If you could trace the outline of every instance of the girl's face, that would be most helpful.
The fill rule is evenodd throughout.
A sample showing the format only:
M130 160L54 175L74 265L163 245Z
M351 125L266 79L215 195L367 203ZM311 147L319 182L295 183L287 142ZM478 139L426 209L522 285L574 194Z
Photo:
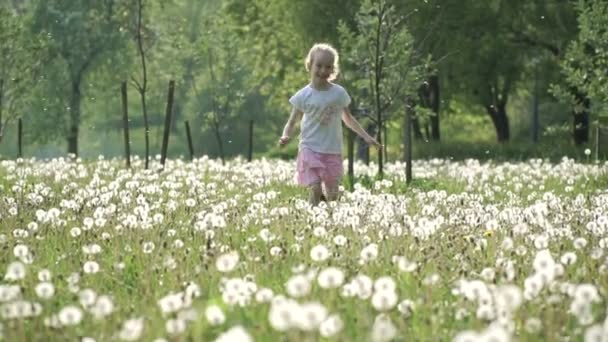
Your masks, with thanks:
M333 64L334 60L333 56L330 52L324 51L318 51L313 54L310 68L311 78L313 82L318 83L326 83L334 70Z

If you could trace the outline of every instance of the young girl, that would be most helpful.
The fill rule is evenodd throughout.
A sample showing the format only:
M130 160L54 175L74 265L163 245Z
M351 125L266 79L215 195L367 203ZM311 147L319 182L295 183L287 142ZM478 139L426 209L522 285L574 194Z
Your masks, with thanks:
M339 193L338 189L343 171L342 146L342 127L340 117L346 125L364 139L367 144L380 148L380 144L364 130L352 115L348 107L351 100L346 90L338 84L332 83L339 71L339 55L333 47L327 44L315 44L310 50L305 61L306 70L310 73L310 83L293 95L289 101L293 107L279 142L281 146L287 144L291 139L292 132L296 123L302 119L299 148L297 159L297 180L300 185L309 187L309 202L313 205L317 205L323 193L322 184L325 189L325 197L329 200L336 200Z

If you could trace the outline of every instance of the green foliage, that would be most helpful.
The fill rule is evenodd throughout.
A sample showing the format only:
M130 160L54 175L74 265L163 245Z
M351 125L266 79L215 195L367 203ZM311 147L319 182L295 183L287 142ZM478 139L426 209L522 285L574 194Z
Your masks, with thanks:
M578 16L579 33L577 38L569 44L561 64L562 71L565 77L565 86L555 85L552 90L554 94L566 102L578 106L583 106L573 94L572 89L577 89L585 94L590 99L593 106L592 110L597 114L606 114L608 99L608 78L605 72L608 68L608 32L605 28L608 24L608 5L605 1L597 0L580 0L575 3Z

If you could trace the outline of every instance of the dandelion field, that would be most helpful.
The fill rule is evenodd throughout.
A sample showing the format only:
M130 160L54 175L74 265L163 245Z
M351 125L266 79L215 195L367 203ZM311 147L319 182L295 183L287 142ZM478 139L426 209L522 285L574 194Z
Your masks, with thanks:
M168 160L164 170L143 170L142 161L136 159L131 170L124 169L124 161L100 159L91 163L71 159L0 161L0 264L4 273L0 285L1 340L12 341L387 341L608 341L608 164L581 163L565 158L558 163L536 160L507 163L438 160L414 161L414 184L406 187L403 163L386 164L385 181L374 181L375 166L355 165L360 182L337 201L310 208L305 191L292 184L294 162L261 159L250 163L237 159L222 163L203 157L194 161Z

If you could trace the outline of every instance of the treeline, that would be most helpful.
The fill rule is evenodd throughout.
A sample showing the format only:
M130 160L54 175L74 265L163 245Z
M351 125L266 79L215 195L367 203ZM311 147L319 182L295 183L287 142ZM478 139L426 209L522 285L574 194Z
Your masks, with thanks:
M497 142L512 141L511 118L514 110L529 110L534 142L553 127L547 122L539 123L539 111L555 111L555 116L568 121L569 134L563 138L581 146L589 141L591 124L603 113L607 94L608 4L601 0L556 1L526 0L392 0L129 0L72 0L22 1L0 0L0 140L20 117L24 123L25 142L33 145L63 139L68 153L79 154L79 140L95 140L94 132L121 131L120 83L129 82L129 114L135 152L150 149L156 155L163 121L168 80L176 80L172 130L174 136L182 136L182 121L190 121L196 151L222 157L245 153L251 121L255 122L255 151L272 149L286 117L289 96L309 80L302 61L309 47L320 40L334 44L341 52L342 72L338 81L346 86L353 98L353 111L380 139L400 143L406 111L412 111L414 136L421 140L442 140L442 118L477 113L490 119ZM523 98L532 100L529 109L517 102ZM364 158L369 152L360 147L359 154ZM549 123L565 124L556 119Z

